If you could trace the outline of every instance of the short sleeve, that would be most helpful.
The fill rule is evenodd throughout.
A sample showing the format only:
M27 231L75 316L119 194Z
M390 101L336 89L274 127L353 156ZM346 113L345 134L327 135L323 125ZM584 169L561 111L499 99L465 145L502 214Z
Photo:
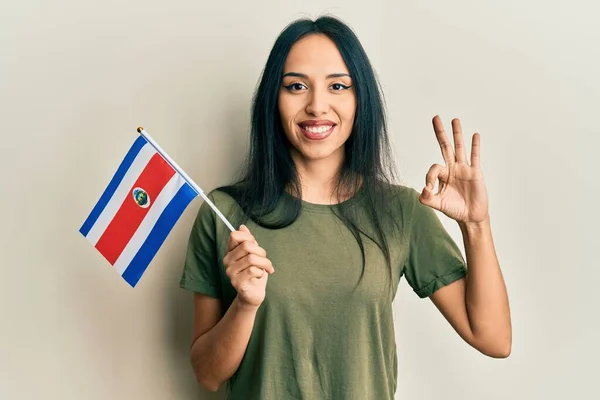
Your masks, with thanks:
M214 213L206 201L201 206L193 225L189 236L185 259L182 276L180 280L180 287L189 290L212 297L218 298L222 297L221 281L219 272L220 264L218 259L216 241L215 222ZM207 196L213 201L211 193Z
M431 207L422 204L418 199L419 193L411 188L414 204L409 232L410 238L409 242L410 246L408 258L404 269L404 273L409 284L420 298L428 297L440 288L464 277L467 273L466 263L457 245L442 224L435 212Z

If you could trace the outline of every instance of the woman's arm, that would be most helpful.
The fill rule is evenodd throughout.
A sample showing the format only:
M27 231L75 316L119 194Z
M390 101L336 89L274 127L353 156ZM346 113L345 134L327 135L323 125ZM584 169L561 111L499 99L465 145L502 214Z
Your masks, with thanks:
M193 336L191 350L191 361L196 379L205 389L212 391L217 391L221 385L233 375L239 366L246 350L253 327L256 314L258 307L242 305L236 298L223 317L222 314L222 302L218 299L199 294L194 294L194 319Z
M482 353L494 358L505 358L510 355L512 342L512 333L509 303L505 285L494 247L489 217L482 222L474 224L459 223L463 237L468 267L468 276L436 291L430 298L436 306L461 337L467 342Z
M250 338L258 308L264 301L268 276L274 273L274 269L264 249L260 247L247 227L242 225L239 231L235 231L230 234L223 263L231 284L238 294L223 316L221 300L196 293L194 299L194 324L191 351L191 361L197 381L208 390L215 391L236 372L243 358Z
M495 251L490 224L487 192L480 164L480 133L475 133L472 137L470 165L468 162L461 124L457 117L452 120L454 147L450 143L439 116L434 116L433 123L434 129L446 166L434 164L426 176L426 185L419 199L423 203L441 212L458 222L462 232L468 267L467 277L439 289L430 298L458 333L470 344L483 353L492 357L504 358L509 356L512 344L511 321L507 293ZM436 180L439 180L439 193L433 193Z

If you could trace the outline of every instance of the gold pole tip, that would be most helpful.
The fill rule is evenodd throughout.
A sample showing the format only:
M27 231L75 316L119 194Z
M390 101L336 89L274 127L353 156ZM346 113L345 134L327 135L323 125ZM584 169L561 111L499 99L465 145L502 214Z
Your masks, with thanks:
M139 126L137 129L138 133L140 133L145 129L141 126Z

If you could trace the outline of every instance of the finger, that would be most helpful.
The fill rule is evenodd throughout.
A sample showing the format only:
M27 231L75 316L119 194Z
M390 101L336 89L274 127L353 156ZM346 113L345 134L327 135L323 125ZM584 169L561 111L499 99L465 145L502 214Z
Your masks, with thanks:
M240 230L251 234L251 233L248 227L247 226L242 224L241 226L240 224ZM254 238L253 241L254 239L254 243L258 244Z
M232 263L239 260L249 254L252 253L262 257L267 257L267 253L262 247L258 246L255 241L245 240L240 243L233 249L227 253L223 259L223 265L227 266Z
M265 270L266 272L271 274L275 272L270 260L266 258L259 256L255 254L249 254L239 260L232 263L230 265L226 270L226 274L231 278L236 275L240 273L245 269L251 266L254 266Z
M466 153L460 121L458 118L452 119L452 124L454 144L456 160L458 162L466 163L467 161L466 157Z
M254 278L260 279L264 277L264 276L269 274L263 269L258 267L252 266L251 266L243 270L239 275L240 279L245 279L250 280Z
M249 232L243 231L234 231L230 233L228 243L226 249L226 253L230 252L233 249L238 246L241 242L245 241L249 241L254 242L254 238Z
M259 280L263 278L267 275L268 276L264 269L253 267L247 268L236 277L234 282L241 282L240 287L240 292L245 292L249 290L251 286L253 279Z
M239 260L239 262L246 266L253 266L261 268L265 270L266 272L271 274L275 272L274 268L271 262L268 258L262 257L255 254L248 254L248 255Z
M451 164L455 162L455 158L452 147L444 130L444 128L440 118L437 114L433 119L433 124L436 137L440 146L443 157L447 165Z
M422 192L421 194L418 198L420 202L421 203L428 206L438 210L440 210L441 206L441 197L439 196L434 195L432 191L425 187Z
M443 179L445 175L446 168L439 164L433 164L426 175L426 179L425 181L426 185L426 189L431 193L434 189L436 181L440 178Z
M274 269L270 266L262 265L250 265L240 262L236 262L231 267L226 270L226 274L230 279L232 283L236 280L240 279L240 276L243 276L244 272L245 271L250 268L256 268L263 271L269 275L274 273Z
M472 138L471 157L471 165L476 167L480 167L480 135L479 133L475 133Z
M236 248L231 251L231 261L237 261L242 258L249 254L255 254L261 257L265 257L266 259L267 254L265 250L254 242L249 241L245 241L240 243Z

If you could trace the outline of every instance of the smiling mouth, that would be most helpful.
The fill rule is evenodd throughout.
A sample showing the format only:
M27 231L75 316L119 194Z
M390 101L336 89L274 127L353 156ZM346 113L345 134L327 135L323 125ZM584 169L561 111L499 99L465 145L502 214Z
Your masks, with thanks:
M300 127L301 131L305 137L311 140L322 140L328 137L333 131L336 125L334 124L332 125L308 126L297 125Z

